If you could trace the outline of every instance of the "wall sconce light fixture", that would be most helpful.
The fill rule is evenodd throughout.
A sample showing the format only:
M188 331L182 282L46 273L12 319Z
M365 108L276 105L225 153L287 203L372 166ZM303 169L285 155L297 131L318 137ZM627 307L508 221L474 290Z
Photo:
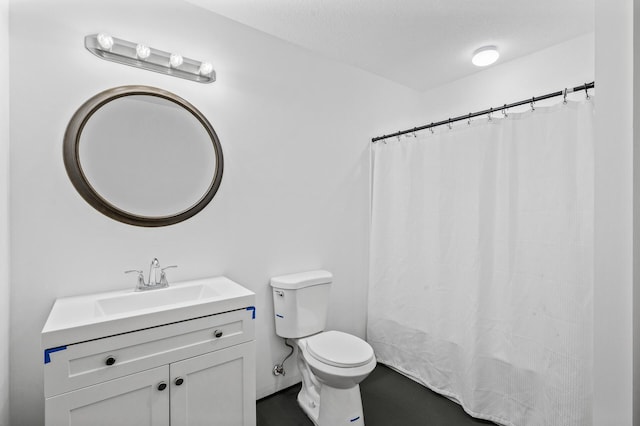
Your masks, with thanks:
M216 74L211 63L207 62L202 62L187 58L175 53L166 52L143 45L116 38L106 34L102 33L85 36L85 47L91 52L100 58L173 76L203 83L210 83L216 81Z

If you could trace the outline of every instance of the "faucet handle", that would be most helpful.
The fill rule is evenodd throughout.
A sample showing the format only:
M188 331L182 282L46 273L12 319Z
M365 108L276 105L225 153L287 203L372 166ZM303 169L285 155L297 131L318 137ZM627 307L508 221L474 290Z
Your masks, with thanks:
M164 271L167 269L173 268L177 268L179 266L177 265L172 265L162 268L161 269L160 285L163 286L167 286L169 285L168 281L166 277L166 273Z
M136 273L138 274L137 279L137 287L135 288L139 289L145 286L143 271L141 270L128 270L124 272L125 274L132 273Z

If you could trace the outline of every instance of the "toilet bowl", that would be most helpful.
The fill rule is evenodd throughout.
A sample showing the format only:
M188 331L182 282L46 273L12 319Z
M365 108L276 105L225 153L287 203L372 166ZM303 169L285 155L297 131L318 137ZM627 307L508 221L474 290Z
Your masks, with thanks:
M328 302L329 288L333 277L328 271L312 271L272 278L276 331L279 336L292 339L298 348L298 365L302 378L302 388L298 395L298 402L303 410L316 426L364 426L364 420L359 383L366 378L376 366L376 359L372 348L367 342L350 334L334 330L324 331Z
M359 384L372 371L376 364L373 350L367 342L353 335L337 331L326 331L305 339L299 339L298 344L304 358L311 370L320 381L332 387L343 389L351 388Z

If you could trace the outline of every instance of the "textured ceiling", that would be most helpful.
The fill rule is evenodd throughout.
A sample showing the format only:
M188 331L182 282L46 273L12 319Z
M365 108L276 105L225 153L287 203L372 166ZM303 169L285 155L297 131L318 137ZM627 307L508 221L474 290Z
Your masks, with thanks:
M470 62L472 52L479 47L489 44L497 45L501 52L500 62L511 60L593 31L594 27L593 0L316 0L185 0L191 3L335 60L355 66L414 89L422 91L479 71Z

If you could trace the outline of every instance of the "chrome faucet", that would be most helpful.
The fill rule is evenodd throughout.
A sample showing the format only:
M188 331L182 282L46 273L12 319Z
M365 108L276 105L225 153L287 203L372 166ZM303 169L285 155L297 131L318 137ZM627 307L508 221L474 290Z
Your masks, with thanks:
M128 270L124 273L137 273L137 283L134 291L143 291L168 287L169 285L166 275L165 270L171 268L177 268L177 265L173 265L161 268L158 259L154 258L150 265L148 282L145 282L143 270Z
M151 263L150 265L148 279L148 285L151 286L155 286L159 284L159 278L158 273L160 269L160 265L158 259L154 258Z

